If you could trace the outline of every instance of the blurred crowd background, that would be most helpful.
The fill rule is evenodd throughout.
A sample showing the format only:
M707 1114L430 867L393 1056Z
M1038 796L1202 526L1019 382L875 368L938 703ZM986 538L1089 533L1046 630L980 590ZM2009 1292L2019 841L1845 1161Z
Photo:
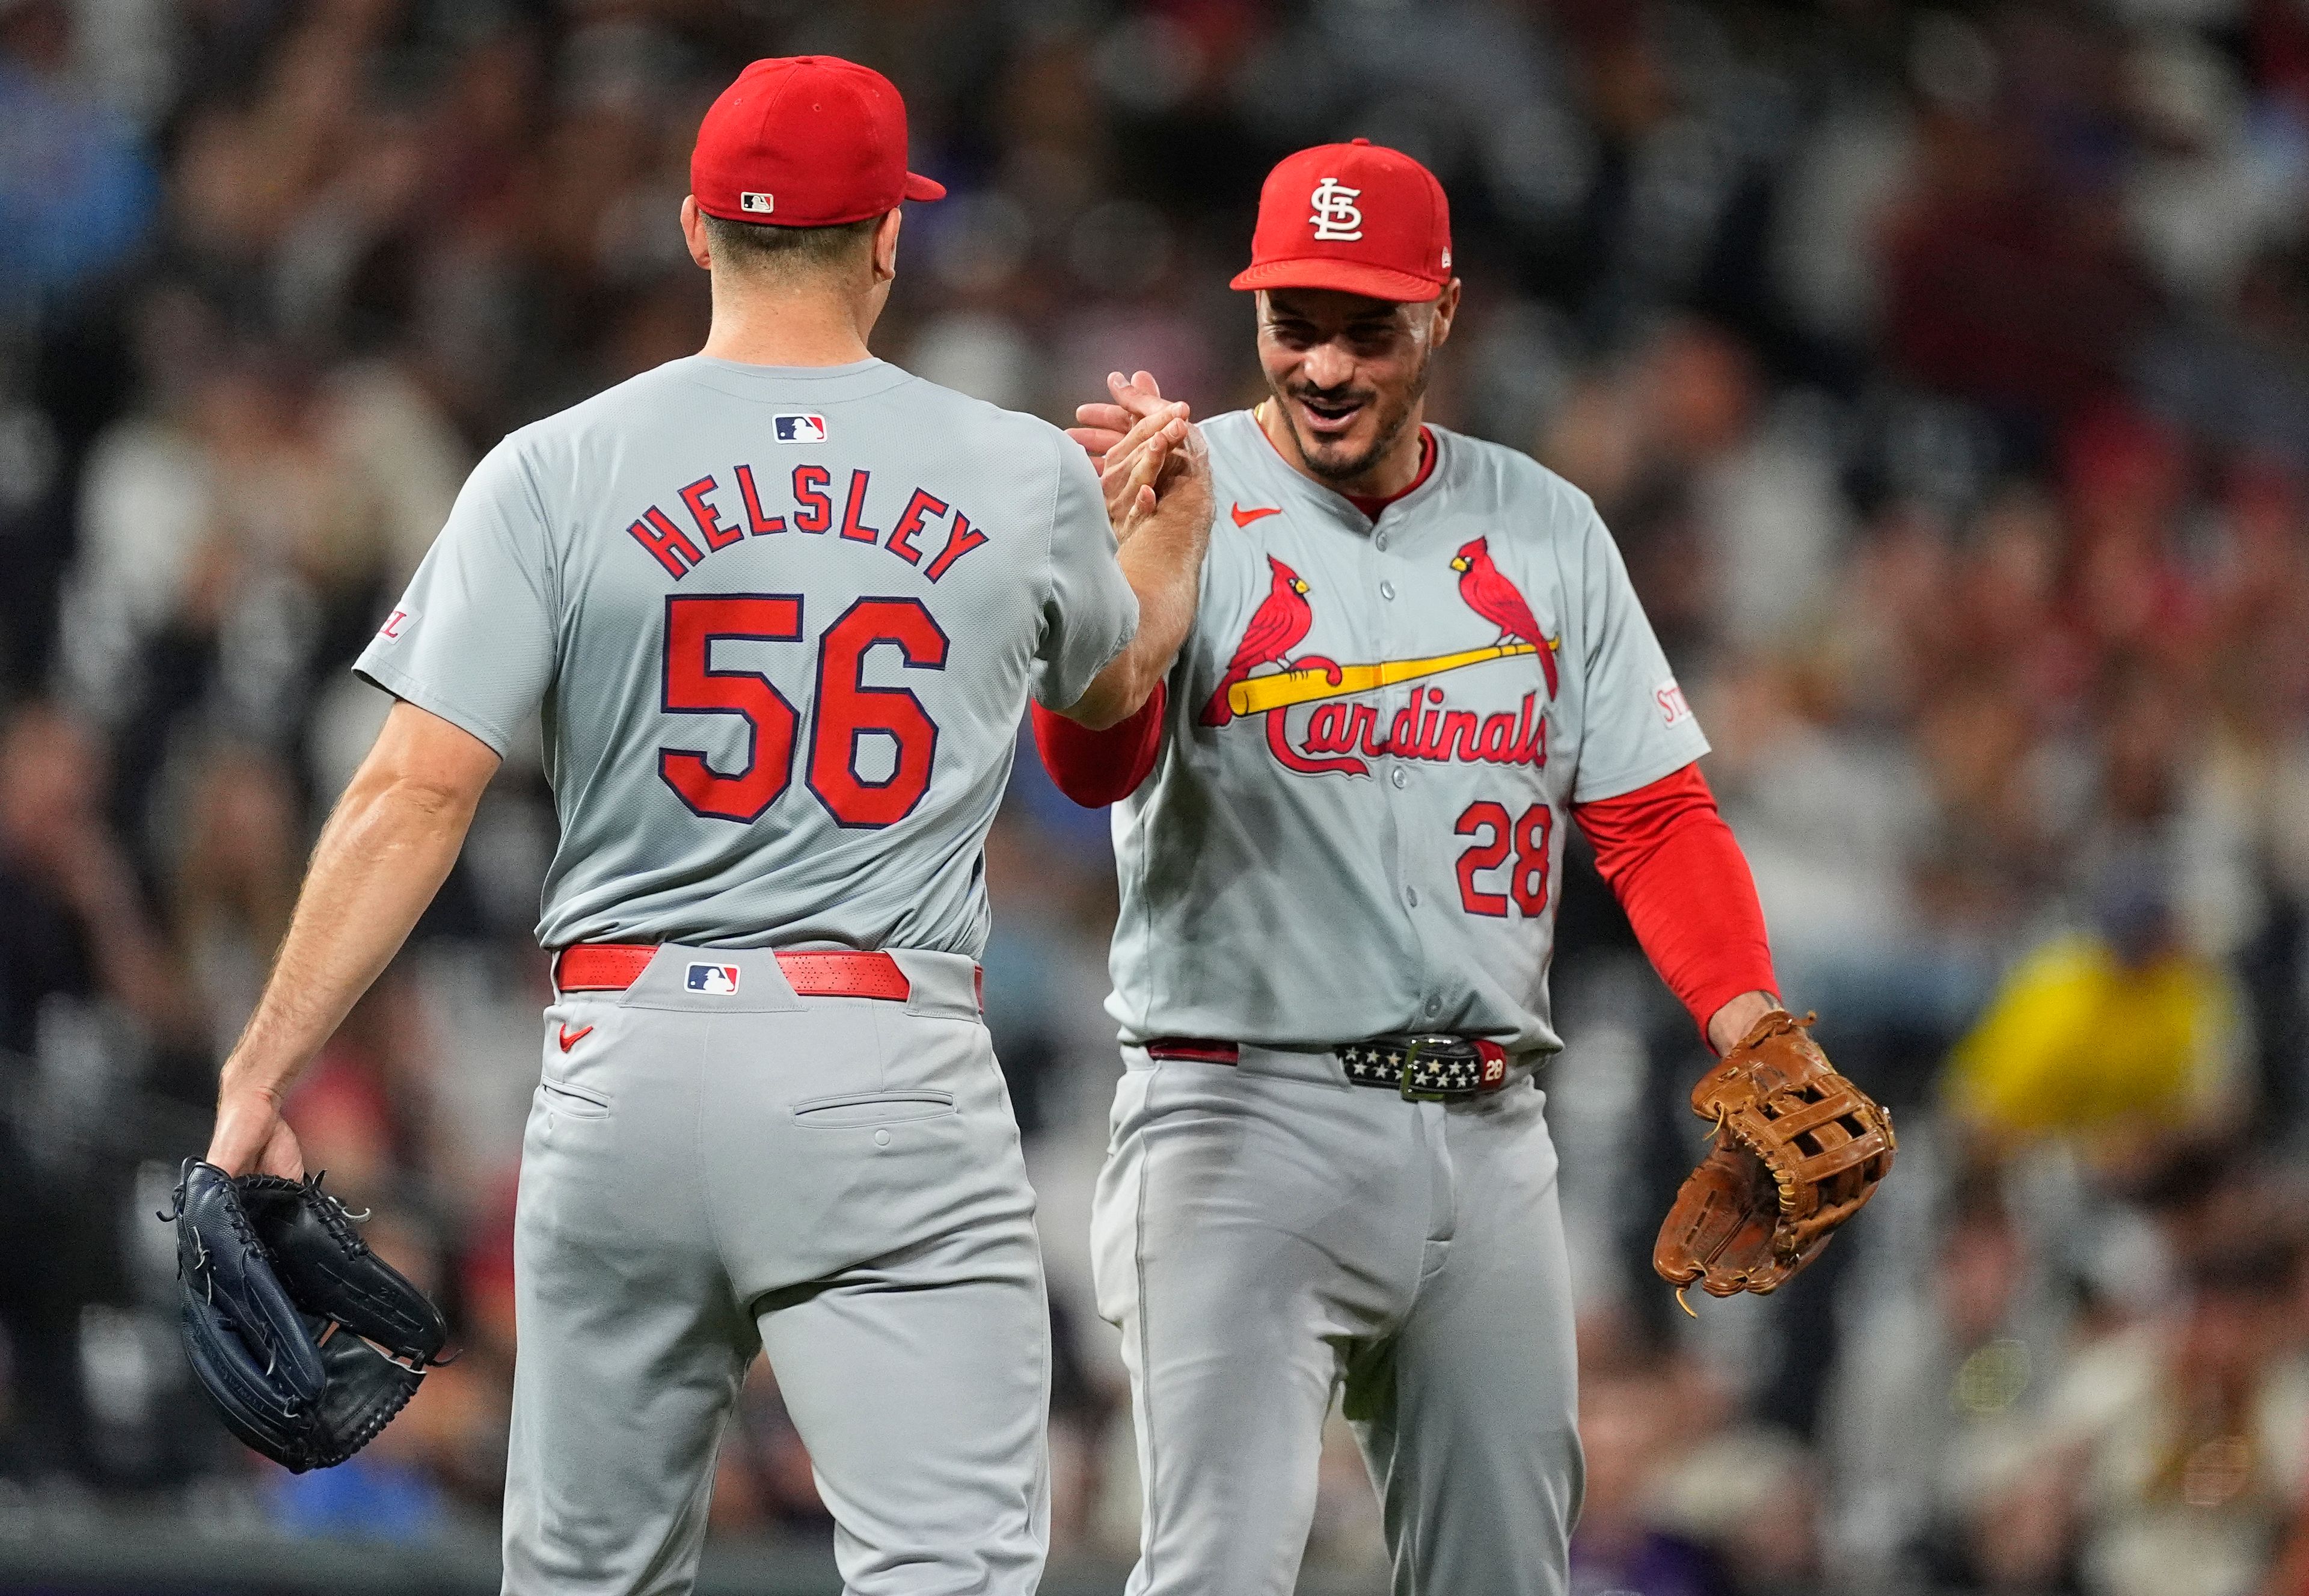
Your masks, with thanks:
M449 1303L465 1355L354 1463L296 1480L257 1465L204 1410L177 1351L166 1200L176 1160L204 1144L214 1067L249 1008L319 820L385 712L344 668L434 534L466 470L504 432L699 344L707 298L674 225L699 114L747 59L820 49L877 65L910 100L915 161L955 196L910 212L880 354L964 391L1060 420L1114 368L1147 367L1206 412L1257 398L1249 301L1230 292L1267 166L1297 146L1362 134L1428 160L1450 192L1467 308L1434 373L1434 419L1532 452L1597 499L1717 751L1705 766L1755 864L1791 1003L1818 1009L1828 1051L1899 1114L1900 1171L1865 1219L1782 1296L1677 1311L1647 1267L1651 1232L1700 1141L1683 1098L1705 1056L1590 870L1570 870L1554 984L1569 1047L1548 1082L1578 1269L1589 1488L1576 1548L1578 1596L2301 1596L2309 1591L2309 4L2303 0L0 0L0 1197L13 1235L0 1294L0 1545L133 1519L420 1543L494 1526L513 1347L508 1218L546 984L530 929L555 821L533 752L508 762L447 891L292 1101L309 1162L374 1213L369 1237ZM1056 796L1027 751L988 854L999 918L986 996L1041 1190L1063 1357L1054 1418L1060 1555L1128 1556L1137 1509L1120 1365L1087 1297L1086 1201L1117 1062L1100 1002L1111 894L1105 820ZM758 1368L721 1465L716 1533L824 1540L828 1527L769 1370ZM1310 1567L1376 1579L1376 1514L1345 1433L1329 1461Z

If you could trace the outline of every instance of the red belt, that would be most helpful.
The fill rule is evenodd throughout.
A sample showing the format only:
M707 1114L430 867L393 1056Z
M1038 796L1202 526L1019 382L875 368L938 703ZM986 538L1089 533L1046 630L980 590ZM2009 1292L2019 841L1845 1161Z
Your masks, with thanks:
M774 957L797 995L869 998L904 1002L911 995L911 982L887 951L825 952L778 950ZM659 950L655 945L597 943L575 945L558 951L554 961L554 984L561 992L621 991L631 986Z

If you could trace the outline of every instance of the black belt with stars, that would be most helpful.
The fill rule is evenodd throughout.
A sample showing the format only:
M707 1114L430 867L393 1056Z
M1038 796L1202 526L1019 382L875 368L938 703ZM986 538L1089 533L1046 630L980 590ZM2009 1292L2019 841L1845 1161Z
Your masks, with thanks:
M1497 1090L1508 1082L1508 1056L1502 1045L1488 1040L1446 1034L1423 1034L1376 1037L1333 1047L1351 1084L1396 1091L1407 1101L1466 1097ZM1232 1065L1240 1061L1236 1044L1199 1038L1163 1037L1147 1043L1146 1051L1154 1060L1196 1062Z

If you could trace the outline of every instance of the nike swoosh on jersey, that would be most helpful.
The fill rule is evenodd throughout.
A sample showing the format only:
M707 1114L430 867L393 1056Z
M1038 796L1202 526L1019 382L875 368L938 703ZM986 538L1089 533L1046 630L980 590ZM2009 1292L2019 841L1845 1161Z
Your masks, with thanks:
M573 1032L565 1025L559 1026L558 1040L562 1051L566 1052L595 1028L592 1024Z
M1261 507L1246 510L1238 502L1231 506L1231 514L1238 528L1246 527L1258 519L1280 513L1280 507Z

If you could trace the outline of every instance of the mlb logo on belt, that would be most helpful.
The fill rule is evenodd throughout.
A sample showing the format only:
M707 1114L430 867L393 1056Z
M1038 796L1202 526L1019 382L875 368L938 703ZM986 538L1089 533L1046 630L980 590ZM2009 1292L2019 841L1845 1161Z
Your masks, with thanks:
M826 438L826 422L822 415L811 413L781 414L773 418L775 440L782 443L805 444L824 442Z
M695 962L688 967L686 984L688 991L713 995L732 995L739 990L739 967Z

